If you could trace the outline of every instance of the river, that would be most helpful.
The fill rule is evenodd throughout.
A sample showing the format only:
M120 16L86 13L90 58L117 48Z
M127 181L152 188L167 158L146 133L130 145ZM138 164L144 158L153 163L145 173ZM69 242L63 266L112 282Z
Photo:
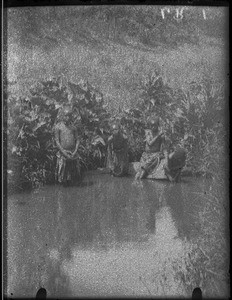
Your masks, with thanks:
M40 287L45 287L48 297L117 296L162 296L187 297L191 296L186 288L186 282L177 274L179 270L187 272L188 253L192 241L202 234L202 227L200 215L205 200L198 195L207 193L212 185L210 180L185 178L179 183L145 180L137 183L132 177L116 178L93 171L86 174L82 183L77 187L45 186L30 192L11 195L7 200L7 295L13 297L34 297Z

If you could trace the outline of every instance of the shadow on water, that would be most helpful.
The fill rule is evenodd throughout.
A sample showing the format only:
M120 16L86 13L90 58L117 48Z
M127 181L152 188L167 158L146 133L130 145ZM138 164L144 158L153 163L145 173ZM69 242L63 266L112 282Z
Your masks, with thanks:
M65 188L61 186L46 186L27 194L14 195L8 199L8 292L20 297L34 295L41 286L46 288L49 297L63 296L114 295L184 295L183 288L179 286L173 280L174 275L166 280L162 278L163 271L158 271L167 268L167 273L173 272L167 261L173 258L177 259L181 252L181 240L185 238L190 239L194 231L198 231L196 215L199 205L190 192L198 188L199 183L185 182L174 184L163 181L149 181L137 182L128 177L122 178L116 178L103 174L89 173L79 186Z

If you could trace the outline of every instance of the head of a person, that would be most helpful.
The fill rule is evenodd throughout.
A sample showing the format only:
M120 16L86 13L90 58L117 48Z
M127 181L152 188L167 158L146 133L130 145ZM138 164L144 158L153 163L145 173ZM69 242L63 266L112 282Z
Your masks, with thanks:
M112 126L112 131L113 135L115 135L119 134L120 130L120 124L116 123L115 122Z
M150 118L148 123L149 125L149 127L152 131L157 132L159 130L160 122L160 121L158 117L152 117L154 118Z
M72 111L70 107L64 107L61 112L61 120L65 123L69 123L71 121L72 117Z
M184 166L186 161L186 156L187 154L185 149L181 147L177 147L173 153L169 156L170 158L169 157L168 167L171 169L180 168Z

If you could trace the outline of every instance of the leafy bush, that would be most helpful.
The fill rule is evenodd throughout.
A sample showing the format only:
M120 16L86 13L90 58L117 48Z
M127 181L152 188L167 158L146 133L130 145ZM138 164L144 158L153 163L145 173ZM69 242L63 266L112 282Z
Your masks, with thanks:
M21 166L22 176L34 186L47 182L54 182L56 155L57 150L55 146L53 129L60 110L67 105L71 106L73 111L72 118L73 125L78 127L81 142L79 154L82 168L96 167L96 163L101 166L104 162L104 157L105 137L108 133L108 114L105 109L102 94L87 83L83 82L76 84L68 82L64 83L60 78L38 83L30 89L31 96L27 99L18 99L9 97L8 102L8 132L9 136L8 147L9 162L17 157L17 167Z
M185 98L181 99L180 108L184 117L182 126L185 130L184 137L181 141L182 146L186 148L189 154L189 164L193 170L206 174L208 172L215 171L215 164L217 165L220 155L222 155L223 147L225 144L225 136L224 115L225 100L224 97L224 87L219 83L212 80L208 77L203 77L200 82L192 82L189 88L189 90Z
M144 151L144 147L145 143L144 141L145 131L144 132L145 125L145 121L143 117L143 113L138 109L134 108L136 109L126 109L123 113L121 119L121 123L128 137L129 147L129 161L139 161L143 151Z
M161 121L162 129L166 136L171 151L179 146L183 147L188 151L187 164L194 172L204 174L215 172L217 163L223 155L223 149L225 142L224 108L225 102L224 87L221 83L213 81L209 76L205 76L197 82L190 82L188 89L188 93L180 89L175 89L170 87L156 71L154 74L147 77L141 85L141 99L135 108L126 110L123 114L122 121L129 135L131 160L137 160L141 155L144 150L144 130L148 119L152 116L159 116Z
M162 77L158 77L156 73L147 77L142 84L140 90L140 100L135 107L124 111L122 115L122 122L127 132L129 138L130 148L129 147L130 160L133 161L139 160L145 148L145 129L147 124L147 120L152 116L159 115L162 121L167 120L167 122L163 122L168 130L169 119L168 117L173 106L172 102L172 97L173 91L168 85L164 84Z
M35 84L30 90L30 95L29 99L9 97L7 115L8 113L8 150L9 164L8 169L13 169L12 162L14 162L21 174L24 181L28 181L34 186L47 182L54 182L54 174L57 150L55 146L53 129L60 110L65 106L70 106L73 112L72 117L73 126L77 127L81 141L79 149L80 162L83 169L91 169L105 166L107 151L106 141L110 133L110 124L113 118L113 113L108 113L103 100L103 95L87 82L81 81L77 85L60 78ZM218 163L225 154L224 148L225 142L224 105L224 86L218 82L213 81L209 76L205 76L198 81L190 83L187 92L184 90L171 88L164 80L157 70L152 75L148 76L140 86L140 101L132 108L119 112L121 122L129 138L129 161L138 161L144 151L145 141L144 130L147 124L147 120L152 116L160 116L162 128L166 136L170 150L182 145L187 151L187 164L193 171L204 174L217 172Z
M104 165L106 157L106 142L108 137L110 133L110 124L109 126L110 115L107 111L104 103L103 96L99 91L94 88L87 82L82 81L77 85L72 83L68 83L68 87L70 90L70 103L72 107L74 112L77 114L76 121L79 122L79 116L81 123L79 130L82 140L79 153L80 153L82 159L82 163L87 169L102 166ZM74 117L75 120L75 114Z

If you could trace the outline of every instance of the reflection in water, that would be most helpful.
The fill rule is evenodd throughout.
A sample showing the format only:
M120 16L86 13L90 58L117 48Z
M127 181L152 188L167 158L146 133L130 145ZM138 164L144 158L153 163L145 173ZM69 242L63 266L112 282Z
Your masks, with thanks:
M192 193L187 193L183 190L189 185L181 183L175 184L170 184L165 190L164 196L167 202L167 205L171 208L173 217L175 221L176 225L178 229L178 234L180 238L186 238L190 240L195 232L199 232L200 228L200 224L197 221L197 215L201 208L200 201L201 201L199 197L194 197Z
M147 220L147 228L150 229L151 232L154 233L156 222L156 215L160 207L164 200L163 197L163 193L165 185L163 183L157 182L146 182L144 185L144 191L145 191L149 209L149 214Z
M34 295L40 287L46 288L49 297L53 296L110 295L139 295L174 296L185 295L184 286L175 277L175 273L172 265L173 261L181 261L183 254L183 243L180 238L186 236L190 239L196 216L198 200L186 197L188 190L193 190L192 186L145 180L138 185L132 178L113 178L107 175L97 175L93 173L88 175L81 186L65 188L58 186L46 186L29 194L15 195L8 199L8 257L9 265L8 292L21 297ZM17 205L22 200L26 205Z
M164 241L170 240L178 236L178 232L173 221L170 208L167 206L163 206L159 211L157 214L156 231L156 238L158 238L161 240L166 240Z
M122 210L126 207L129 213L126 214L126 218L133 218L128 223L128 227L133 227L137 234L132 235L135 239L128 239L122 243L118 243L118 247L111 246L105 251L100 249L86 248L78 246L74 247L72 259L64 264L67 276L70 278L70 288L73 292L73 295L92 295L97 296L101 295L105 296L122 295L140 295L144 296L155 295L166 295L177 296L185 294L184 289L181 283L175 281L175 274L170 261L180 259L182 250L182 242L177 237L178 232L172 219L170 208L166 206L159 206L159 201L153 196L156 195L148 192L149 185L144 189L133 189L134 195L133 201L123 200L124 206L119 205L120 214L122 217ZM147 235L147 239L142 240L138 243L138 237L147 232L146 225L146 218L150 219L153 212L155 216L152 220L155 224L151 234ZM116 220L114 216L112 225ZM141 217L136 219L136 214Z

